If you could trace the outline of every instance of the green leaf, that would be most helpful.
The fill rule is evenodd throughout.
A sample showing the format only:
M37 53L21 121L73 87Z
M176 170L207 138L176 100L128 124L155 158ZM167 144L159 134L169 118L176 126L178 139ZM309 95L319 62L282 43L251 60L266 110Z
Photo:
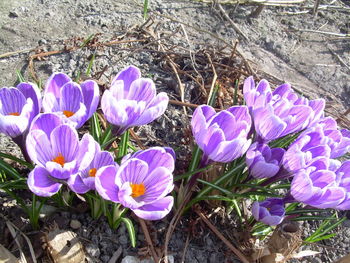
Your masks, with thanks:
M197 168L200 161L201 155L201 151L198 146L199 145L195 145L195 146L193 150L192 158L189 168L189 172L192 172Z
M136 246L136 235L134 227L132 221L128 218L126 218L122 217L121 219L124 224L125 224L128 231L131 244L131 246L135 248Z
M14 161L20 164L25 166L30 169L32 169L35 167L32 164L25 161L14 156L13 155L0 152L0 157L9 159Z
M16 70L17 77L18 81L18 82L22 83L20 82L25 82L25 78L24 77L20 71L21 70Z
M337 235L337 233L330 233L332 234L324 235L324 236L312 239L309 241L308 242L304 241L306 243L312 243L327 239L329 239Z
M14 168L9 164L2 159L0 159L0 171L3 171L6 175L10 176L15 179L20 179L22 178L16 169Z
M84 41L80 47L81 48L85 47L90 41L94 38L95 34L92 34L85 40Z
M90 130L91 134L96 141L100 143L101 133L102 135L101 126L99 119L96 112L95 112L90 120Z
M144 0L143 11L143 18L146 19L147 17L148 10L149 2L148 0Z
M192 176L194 174L202 172L208 170L211 166L212 165L208 165L208 166L188 172L174 177L174 181L176 181Z
M117 158L121 158L127 154L128 145L129 139L129 132L128 130L126 131L122 134L120 143L119 145L118 154Z
M87 67L86 74L88 76L90 76L92 67L95 59L95 52L92 56L91 60L89 62L88 69Z

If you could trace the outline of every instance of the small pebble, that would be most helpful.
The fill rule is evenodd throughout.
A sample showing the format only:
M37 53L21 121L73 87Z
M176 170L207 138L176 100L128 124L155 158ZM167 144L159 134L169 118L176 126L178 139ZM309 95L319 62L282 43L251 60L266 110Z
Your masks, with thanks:
M81 226L81 225L80 221L73 219L70 221L70 226L72 229L76 229L75 230L80 228Z

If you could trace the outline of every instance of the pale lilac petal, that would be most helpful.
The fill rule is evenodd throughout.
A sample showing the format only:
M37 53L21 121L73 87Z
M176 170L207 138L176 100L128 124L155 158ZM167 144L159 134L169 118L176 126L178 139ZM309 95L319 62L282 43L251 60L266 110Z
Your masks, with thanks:
M104 199L108 200L119 203L118 195L119 189L117 185L115 184L116 176L118 168L116 166L112 165L111 166L107 166L100 169L99 169L97 173L96 172L95 183L96 189L98 192Z
M175 167L173 155L167 152L167 149L165 149L161 147L154 147L149 149L135 153L132 157L135 158L145 161L148 165L149 172L151 172L156 168L161 166L166 168L171 172L173 172Z
M137 209L132 210L137 216L146 220L159 220L165 217L171 210L173 206L174 201L172 196L169 196L162 198L151 204L147 204Z
M72 81L66 74L62 73L55 73L51 75L46 84L45 89L45 93L52 93L56 98L60 98L61 95L60 90L66 83Z
M18 89L14 88L6 88L6 87L0 89L0 114L4 115L8 115L12 113L16 113L19 114L21 113L23 108L26 103L26 99L25 97Z
M90 134L86 133L87 134L84 134L80 142L79 143L79 148L78 152L75 157L75 158L80 166L79 169L82 170L86 169L89 167L95 156L98 143L96 142Z
M125 207L129 208L133 210L142 207L145 203L138 197L136 198L132 197L132 189L130 183L126 182L119 187L118 198L120 203Z
M129 100L144 101L146 102L146 104L150 103L154 98L156 94L156 90L154 82L150 79L146 78L139 78L131 83L130 89L126 98L127 99Z
M255 128L257 132L264 140L269 141L277 138L281 136L286 128L287 124L277 116L270 114L272 113L265 109L259 109L254 112Z
M57 114L51 113L42 113L44 114L39 114L33 121L30 130L41 130L49 137L53 129L62 124L63 124L62 120Z
M120 72L118 74L114 79L112 82L112 87L113 85L113 83L118 80L123 80L124 84L124 90L125 92L124 97L127 97L130 87L132 82L140 78L141 77L141 73L139 69L137 67L133 66L130 66L124 69Z
M89 119L93 114L96 110L99 102L99 88L96 82L92 80L87 80L80 84L83 95L84 104L85 104L87 111L87 118L85 119Z
M32 161L36 164L41 165L45 167L46 163L50 161L54 158L54 155L51 147L51 143L47 135L44 131L37 129L39 130L32 130L28 135L26 141L26 148L29 156Z
M57 127L51 132L50 139L54 156L56 157L60 155L64 157L65 162L70 162L76 158L79 148L79 140L78 135L75 129L68 125L62 125Z
M116 100L108 90L106 90L102 96L101 103L101 107L104 114L108 122L118 126L124 125L126 124L128 120L128 116L125 110L121 104Z
M37 167L29 173L27 182L28 184L29 189L38 196L49 197L53 195L59 191L62 185L54 181L50 178L50 175L46 169L42 167Z
M148 167L147 163L141 160L132 158L123 163L118 170L118 172L116 180L117 185L120 187L126 182L134 184L140 184L144 182L146 177L148 176Z
M15 116L9 115L5 116L1 114L0 115L0 133L3 133L12 138L13 138L17 137L24 133L27 128L28 128L29 122L29 114L26 115L28 116ZM22 111L24 112L28 112L25 108L30 105L26 105L23 109L27 111Z
M312 182L308 176L307 171L303 170L297 173L294 177L291 184L291 193L292 195L296 200L301 202L309 200L313 195L314 191L312 184Z
M59 98L57 97L52 93L45 93L43 97L42 104L43 111L46 113L55 112L60 111Z
M83 194L92 189L86 185L83 181L80 175L81 174L76 173L76 174L71 175L68 180L67 183L70 189L74 192L79 194Z
M161 116L165 111L168 105L169 99L167 94L163 92L161 92L153 99L147 107L133 123L133 127L134 126L144 125L149 123Z
M269 163L262 161L258 161L252 166L250 171L251 175L255 178L268 178L272 177L277 174L277 173L280 169L280 166L275 164Z
M139 196L139 200L144 202L146 203L150 203L154 202L154 201L164 197L172 191L173 187L173 179L172 172L167 169L164 167L159 167L155 169L144 179L143 183L146 189L146 190L145 194L140 197Z

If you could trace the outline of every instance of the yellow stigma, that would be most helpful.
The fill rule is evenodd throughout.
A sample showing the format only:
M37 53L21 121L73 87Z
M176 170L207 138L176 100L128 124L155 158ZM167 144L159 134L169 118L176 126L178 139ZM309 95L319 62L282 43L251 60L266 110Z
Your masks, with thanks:
M60 153L59 153L57 157L52 160L52 161L57 163L61 165L63 167L65 163L65 159L63 155Z
M74 115L75 113L71 111L65 110L64 109L63 113L65 116L69 118L70 117Z
M21 114L17 112L10 112L12 113L8 113L7 115L18 116Z
M95 177L96 175L97 169L95 168L91 168L93 169L90 169L88 173L90 177Z
M131 196L135 198L141 196L145 194L145 191L146 189L143 183L139 184L130 184L132 191L132 192Z

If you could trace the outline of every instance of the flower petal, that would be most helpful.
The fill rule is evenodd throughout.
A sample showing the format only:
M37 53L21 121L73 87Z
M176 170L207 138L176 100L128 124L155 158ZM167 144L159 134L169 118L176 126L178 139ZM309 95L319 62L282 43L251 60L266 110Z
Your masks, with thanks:
M141 73L139 69L137 67L133 66L130 66L125 68L120 72L118 74L113 80L112 83L112 87L116 81L121 80L124 82L124 93L125 91L124 97L125 99L128 95L128 93L132 82L141 77Z
M79 173L74 173L76 174L71 175L68 180L67 183L70 189L74 192L79 194L83 194L92 189L86 185L82 179Z
M137 216L146 220L159 220L165 217L171 210L173 206L174 201L172 196L168 196L161 199L160 199L153 203L149 204L147 204L137 209L132 210Z
M42 103L40 91L37 85L33 83L21 83L17 85L17 87L28 100L28 98L32 99L34 107L33 108L33 117L40 113L41 107L41 103Z
M119 189L115 182L118 168L116 166L112 165L111 166L107 166L102 168L97 171L95 179L95 183L96 189L101 196L105 199L114 202L118 203L119 201L118 195Z
M86 107L87 111L87 118L85 119L89 119L93 114L96 110L99 102L99 88L96 82L92 80L87 80L80 84L83 95L84 103Z
M54 181L50 178L50 175L46 169L42 167L36 167L32 170L28 176L28 180L27 181L29 189L38 196L49 197L53 195L58 192L62 185Z
M48 80L45 87L45 94L48 93L52 93L55 97L59 99L61 95L60 92L61 87L62 87L68 82L72 81L70 77L63 73L53 73Z

